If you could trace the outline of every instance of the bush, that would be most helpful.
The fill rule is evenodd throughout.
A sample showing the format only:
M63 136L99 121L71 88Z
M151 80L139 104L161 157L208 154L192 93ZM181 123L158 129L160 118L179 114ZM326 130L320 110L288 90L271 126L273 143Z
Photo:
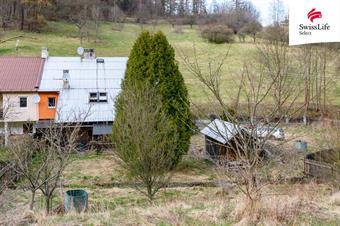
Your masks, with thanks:
M259 34L260 38L264 39L270 42L288 42L289 38L288 27L280 26L270 26L266 28Z
M233 36L233 30L228 27L229 26L218 25L216 26L207 27L203 29L202 28L201 34L202 38L206 39L210 42L216 43L217 44L226 43L230 43L234 41Z

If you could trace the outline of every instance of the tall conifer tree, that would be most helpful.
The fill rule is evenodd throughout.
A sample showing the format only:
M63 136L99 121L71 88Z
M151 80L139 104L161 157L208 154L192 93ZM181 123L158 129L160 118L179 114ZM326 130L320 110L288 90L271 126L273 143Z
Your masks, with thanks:
M173 162L174 166L179 162L183 154L185 154L188 150L190 142L191 130L190 131L191 123L190 104L188 98L188 92L185 85L183 77L179 70L178 65L175 59L175 54L174 50L168 42L164 34L160 32L152 35L148 32L143 32L136 41L130 54L122 89L121 95L124 95L124 90L129 88L130 85L137 85L150 87L150 89L154 89L161 98L163 110L177 127L177 132L179 135L178 147L174 156ZM124 112L121 111L119 107L121 98L118 98L116 102L116 120L119 120L120 117L124 117Z

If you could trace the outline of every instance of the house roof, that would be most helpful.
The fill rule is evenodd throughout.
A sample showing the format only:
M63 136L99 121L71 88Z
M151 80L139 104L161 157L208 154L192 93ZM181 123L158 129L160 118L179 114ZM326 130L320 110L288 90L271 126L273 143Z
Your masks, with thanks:
M114 110L114 101L121 89L121 82L124 77L128 57L100 57L105 63L97 63L96 60L85 59L81 60L80 57L49 57L45 62L41 83L38 92L51 91L55 91L59 92L56 121L61 122L72 122L76 121L95 122L100 122L113 121L115 113ZM89 98L90 92L106 92L108 99L107 103L89 103ZM64 70L68 70L68 79L69 88L64 88L63 73ZM87 114L85 120L80 117Z
M36 91L39 86L42 72L44 64L44 59L37 57L0 57L0 92L29 92Z
M237 125L218 119L213 120L208 126L201 130L201 133L223 144L225 144L231 139L239 132L240 128Z

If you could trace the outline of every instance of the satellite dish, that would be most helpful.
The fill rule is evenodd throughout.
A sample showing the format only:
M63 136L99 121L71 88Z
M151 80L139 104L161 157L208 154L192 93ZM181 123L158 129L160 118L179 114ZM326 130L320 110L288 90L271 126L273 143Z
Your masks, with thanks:
M32 98L34 103L37 104L40 102L40 96L38 95L34 95L33 98Z
M82 47L78 47L77 50L78 55L82 56L84 53L84 48Z

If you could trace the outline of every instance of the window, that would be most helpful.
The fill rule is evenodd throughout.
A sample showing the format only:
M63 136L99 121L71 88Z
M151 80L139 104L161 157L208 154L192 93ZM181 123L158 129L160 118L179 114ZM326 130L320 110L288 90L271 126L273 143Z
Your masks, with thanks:
M20 108L26 108L27 106L27 97L20 97Z
M99 102L107 102L107 93L100 93L99 98Z
M89 102L98 102L97 93L90 93Z
M107 103L108 99L107 98L107 93L105 92L91 92L89 97L89 101L90 103L97 102Z
M55 108L56 106L56 98L54 97L49 97L48 100L48 108Z

